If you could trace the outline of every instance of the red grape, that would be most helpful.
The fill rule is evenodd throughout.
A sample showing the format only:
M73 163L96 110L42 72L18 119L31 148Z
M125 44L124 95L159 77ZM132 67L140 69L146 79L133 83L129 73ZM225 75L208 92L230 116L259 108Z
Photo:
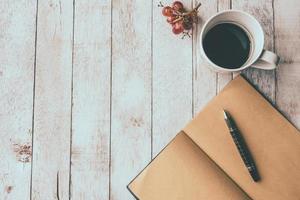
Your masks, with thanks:
M180 1L176 1L172 4L172 8L177 11L182 11L183 9L183 5Z
M184 22L183 24L183 28L186 30L190 30L192 27L192 23L190 22Z
M193 21L192 17L188 16L184 18L183 23L184 24L182 24L184 29L186 30L190 30L193 26Z
M169 7L171 6L167 6L162 9L162 14L165 16L169 17L173 15L173 8Z
M171 16L167 17L167 22L171 24L173 24L173 22L176 18L176 16Z
M175 34L179 34L183 32L184 30L182 21L178 21L180 22L176 22L173 26L172 32Z

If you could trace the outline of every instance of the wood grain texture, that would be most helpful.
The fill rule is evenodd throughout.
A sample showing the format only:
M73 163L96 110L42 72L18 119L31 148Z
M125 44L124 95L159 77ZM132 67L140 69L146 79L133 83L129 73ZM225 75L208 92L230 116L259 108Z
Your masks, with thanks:
M46 1L38 1L37 42L35 96L34 119L33 151L32 172L32 199L41 199L45 200L50 199L69 199L69 171L70 157L71 95L72 62L73 12L73 1L69 0L64 1L48 0Z
M217 92L220 92L224 87L225 86L232 80L233 76L233 74L231 73L217 73ZM231 9L231 0L218 0L218 12L220 12Z
M262 0L232 0L232 9L238 9L242 10L251 14L259 21L263 28L265 35L265 43L264 47L268 50L274 50L274 37L273 14L273 9L272 0L260 1ZM275 90L276 70L264 70L252 68L249 68L243 71L243 73L270 101L275 103Z
M276 102L280 109L295 125L300 130L300 53L300 2L295 0L288 1L284 1L274 0L275 26L275 49L277 53L281 56L281 62L279 67L277 71L277 79Z
M110 126L110 92L111 36L110 38L111 31L110 27L111 17L111 1L102 2L97 0L88 1L82 0L76 0L74 12L74 49L73 80L73 99L72 122L71 184L71 199L94 199L109 200L109 190Z
M181 40L179 36L175 36L157 6L159 0L146 1L96 0L85 1L81 0L20 0L20 1L0 1L0 89L1 93L0 126L1 147L0 152L0 199L30 199L34 200L71 199L90 199L113 200L134 199L125 187L148 163L185 124L238 73L228 74L217 74L206 67L199 53L199 35L204 22L218 11L229 9L240 9L254 15L262 25L265 31L266 49L275 51L282 58L278 71L267 71L255 69L248 69L243 72L248 79L273 102L296 127L300 130L300 54L300 3L295 0L286 1L274 0L204 0L199 10L200 23L196 27L191 38ZM184 0L184 6L190 7L197 4L200 0ZM162 4L171 4L172 0L164 0Z
M232 0L218 0L218 12L219 12L231 9L231 6Z
M180 39L182 36L173 34L171 25L168 24L165 17L161 13L163 8L156 6L160 3L158 0L154 0L153 3L153 111L152 115L153 119L153 157L171 140L192 117L192 42L191 38ZM186 0L182 2L187 8L191 8L192 1ZM163 1L164 6L171 5L173 1L169 0L170 1Z
M21 1L0 1L0 88L1 94L0 103L1 107L0 114L0 136L1 140L0 155L1 160L0 165L0 199L8 200L21 199L30 199L31 156L32 146L32 126L34 69L35 37L36 2L33 0L23 0Z
M202 5L199 10L199 14L200 20L194 31L194 35L195 35L193 43L194 44L193 57L194 62L193 71L193 83L194 87L193 88L194 108L193 110L195 114L205 106L207 102L215 96L217 91L217 73L213 72L211 69L206 66L207 62L203 60L200 54L199 35L204 24L207 19L213 15L217 13L218 5L218 0L204 0L206 1L201 1ZM194 4L198 4L196 3L200 1L195 1Z
M114 0L112 6L113 10L112 17L112 89L111 144L111 187L110 196L111 200L134 199L125 186L147 165L151 158L151 15L151 1L141 1L137 0L131 1Z

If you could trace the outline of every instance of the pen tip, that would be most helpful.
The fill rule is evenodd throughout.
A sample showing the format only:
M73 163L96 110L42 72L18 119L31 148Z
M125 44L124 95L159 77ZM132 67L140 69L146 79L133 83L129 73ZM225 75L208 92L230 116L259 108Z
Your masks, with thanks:
M227 113L226 110L223 109L223 114L225 119L229 118L227 117Z

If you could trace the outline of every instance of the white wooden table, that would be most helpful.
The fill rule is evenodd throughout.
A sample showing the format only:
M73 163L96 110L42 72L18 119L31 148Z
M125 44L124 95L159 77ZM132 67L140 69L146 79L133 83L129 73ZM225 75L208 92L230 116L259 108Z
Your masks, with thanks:
M253 69L242 72L300 129L300 1L296 0L203 0L199 13L201 21L194 30L192 38L182 40L171 33L171 28L161 14L161 8L157 8L158 0L149 1L93 0L0 0L0 139L0 199L23 200L73 199L92 200L122 200L133 199L125 187L129 182L163 147L234 75L230 74L224 75L211 72L202 63L197 45L199 32L204 21L218 11L231 8L244 10L256 16L263 26L266 34L266 48L275 51L283 58L277 71L265 71ZM183 2L189 7L197 2L189 0ZM165 4L171 3L165 0Z

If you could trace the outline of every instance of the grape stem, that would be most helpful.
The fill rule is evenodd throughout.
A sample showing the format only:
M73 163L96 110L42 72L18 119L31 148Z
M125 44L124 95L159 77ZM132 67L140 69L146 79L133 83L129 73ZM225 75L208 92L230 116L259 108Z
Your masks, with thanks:
M183 18L184 17L180 16L178 18L171 22L174 23L175 23L182 20Z
M158 7L164 7L164 6L161 1L160 1L158 5Z
M187 35L190 39L191 36L189 32L188 31L184 31L186 32L183 32L183 34L181 38L182 39L184 39Z
M178 17L178 18L173 21L172 23L175 23L184 19L184 17L193 14L191 13L196 13L199 8L201 5L201 3L199 3L195 8L188 12L182 13L175 10L174 11Z
M198 4L195 8L188 12L184 13L182 13L182 16L186 16L192 14L193 12L197 12L197 11L201 5L201 3L198 3Z

